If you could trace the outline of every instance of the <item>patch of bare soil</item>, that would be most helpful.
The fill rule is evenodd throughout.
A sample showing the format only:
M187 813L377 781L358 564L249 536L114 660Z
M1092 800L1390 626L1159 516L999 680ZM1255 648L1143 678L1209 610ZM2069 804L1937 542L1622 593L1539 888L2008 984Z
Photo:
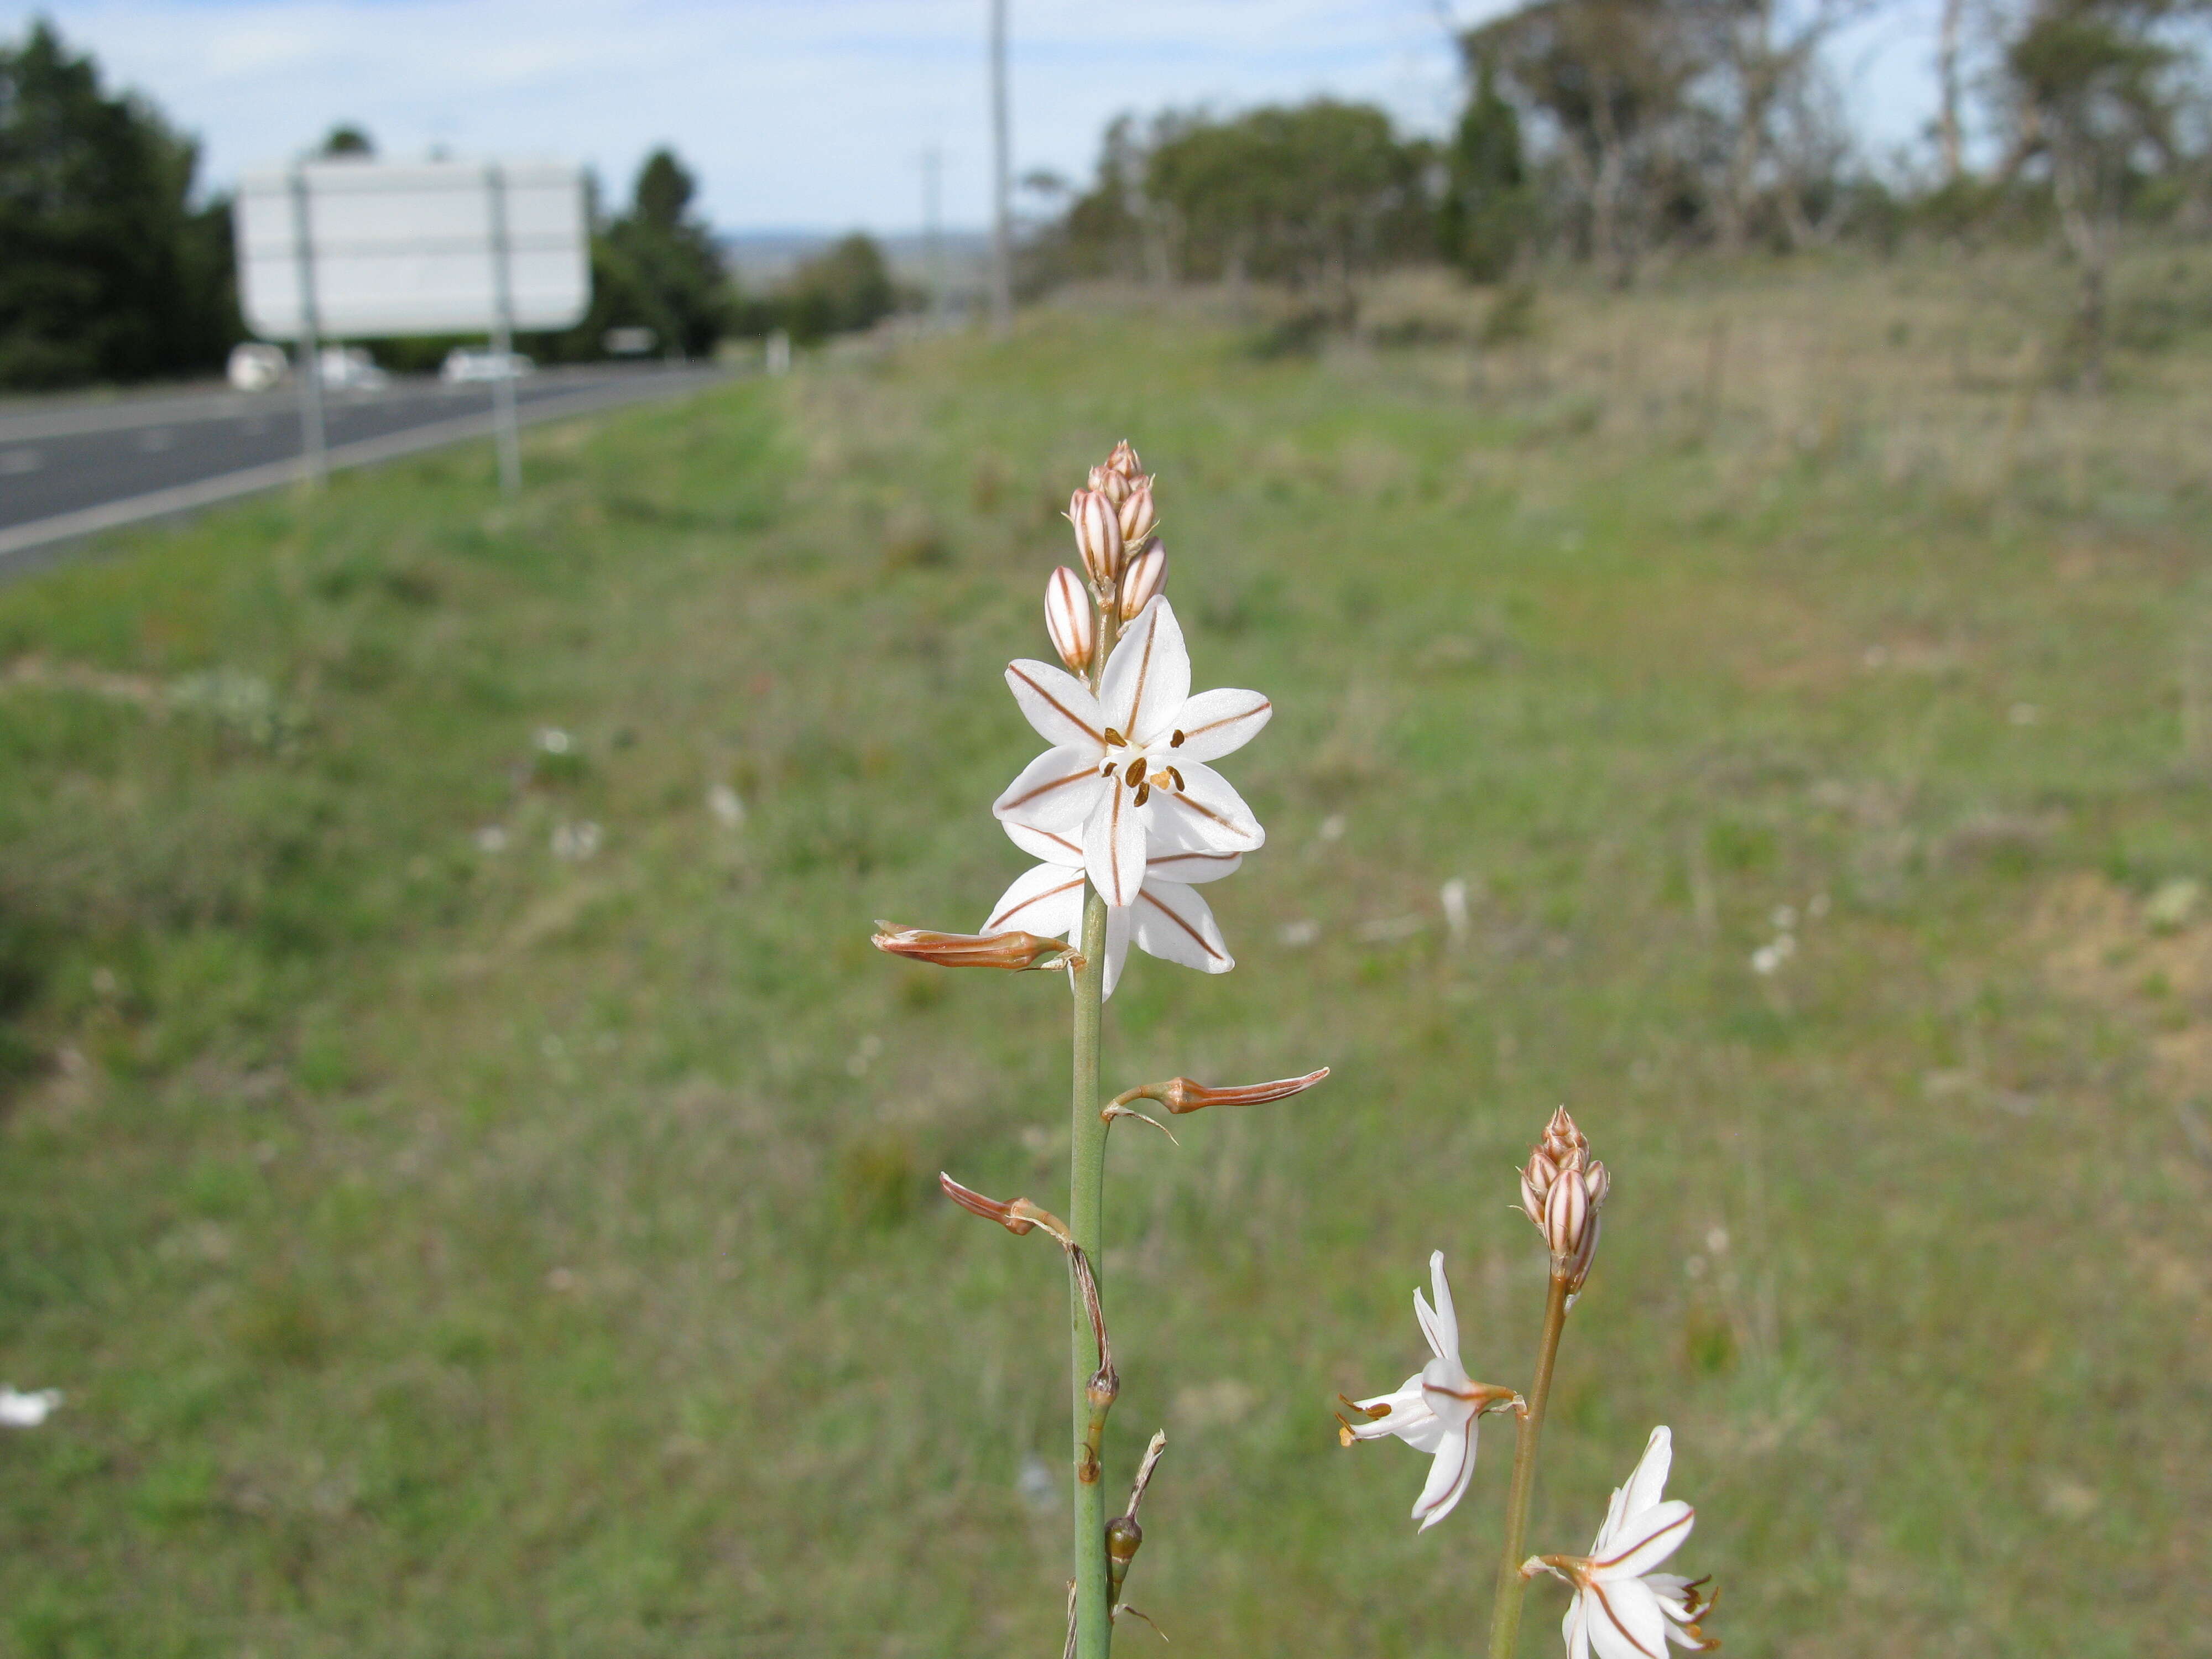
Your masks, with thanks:
M2047 886L2029 922L2030 941L2040 952L2048 981L2062 994L2130 1018L2148 1032L2154 1084L2170 1097L2183 1102L2212 1096L2212 908L2201 902L2194 883L2172 883L2145 900L2094 872L2077 872L2059 878Z

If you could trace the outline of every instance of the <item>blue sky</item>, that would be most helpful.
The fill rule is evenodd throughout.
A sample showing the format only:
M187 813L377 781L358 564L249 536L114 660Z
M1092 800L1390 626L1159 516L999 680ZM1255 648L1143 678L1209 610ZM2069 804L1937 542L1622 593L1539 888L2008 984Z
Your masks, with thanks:
M244 168L282 160L343 118L366 125L387 155L526 154L584 160L620 191L653 144L672 143L702 179L704 211L720 227L908 229L921 219L922 152L942 151L947 222L981 225L988 212L983 0L67 0L35 6L0 0L0 29L12 36L43 11L76 46L93 50L113 84L140 88L203 142L209 176L222 184ZM1446 29L1502 10L1503 0L1012 0L1016 166L1087 178L1103 125L1118 111L1206 102L1222 108L1326 94L1381 103L1409 130L1442 131L1454 112L1459 88ZM1856 118L1878 150L1911 138L1933 107L1929 0L1897 0L1885 21L1843 40L1832 56Z

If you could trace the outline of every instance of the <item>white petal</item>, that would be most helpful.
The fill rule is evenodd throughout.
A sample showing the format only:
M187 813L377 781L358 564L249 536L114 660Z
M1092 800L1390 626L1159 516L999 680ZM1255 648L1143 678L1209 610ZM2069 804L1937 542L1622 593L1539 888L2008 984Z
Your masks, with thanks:
M1110 783L1103 799L1097 800L1084 826L1084 847L1086 868L1092 883L1110 906L1125 907L1134 903L1143 884L1146 864L1146 825L1142 811L1134 805L1133 790Z
M1170 750L1169 759L1179 763L1185 759L1206 763L1236 750L1258 734L1272 715L1270 700L1253 690L1217 688L1188 700L1176 720L1176 728L1183 732L1184 741Z
M1166 743L1189 696L1190 666L1181 629L1164 596L1151 600L1121 635L1109 658L1102 679L1099 700L1106 723L1140 748Z
M1109 908L1106 939L1106 956L1103 994L1105 998L1110 998L1120 977L1129 949L1132 916L1127 908Z
M1440 1419L1455 1425L1472 1424L1477 1416L1477 1402L1474 1396L1475 1386L1454 1356L1433 1358L1423 1370L1424 1400Z
M1458 1366L1460 1341L1454 1304L1445 1272L1443 1252L1438 1250L1432 1252L1430 1263L1435 1300L1433 1313L1436 1328L1431 1339L1432 1349L1441 1358L1447 1358Z
M1019 930L1047 937L1070 937L1080 925L1085 884L1083 872L1054 865L1038 865L1017 878L1000 898L981 929L986 933Z
M1632 1517L1661 1503L1671 1464L1671 1431L1665 1425L1654 1428L1644 1453L1624 1490L1623 1514Z
M1578 1590L1571 1600L1563 1622L1563 1631L1568 1659L1589 1659L1589 1644L1587 1625L1587 1596Z
M1608 1580L1636 1578L1655 1569L1674 1553L1692 1531L1695 1514L1688 1504L1679 1500L1668 1500L1644 1511L1629 1515L1608 1545L1610 1554L1595 1559L1594 1570Z
M1241 865L1242 854L1161 848L1157 835L1159 822L1155 818L1152 827L1154 834L1148 836L1147 880L1164 880L1190 885L1215 881L1235 872Z
M1207 903L1189 886L1147 874L1134 908L1134 942L1148 954L1214 975L1228 971L1235 964Z
M1355 1438L1371 1439L1396 1436L1422 1453L1433 1454L1448 1431L1448 1426L1430 1410L1423 1395L1420 1376L1411 1377L1395 1393L1354 1402L1363 1409L1388 1407L1387 1413L1380 1419L1350 1425Z
M1096 754L1103 750L1103 721L1097 700L1084 683L1060 669L1035 659L1018 659L1008 665L1006 678L1023 713L1037 733L1054 746L1081 746Z
M1441 1323L1421 1290L1417 1285L1413 1296L1417 1322L1433 1355L1440 1359L1447 1352L1443 1344Z
M1593 1583L1586 1593L1589 1634L1599 1659L1663 1659L1666 1650L1666 1622L1655 1596L1641 1583L1632 1580Z
M1423 1532L1444 1518L1458 1503L1471 1479L1476 1453L1476 1438L1471 1425L1466 1431L1448 1430L1436 1451L1428 1477L1413 1510L1413 1517L1421 1521Z
M1616 1487L1611 1493L1606 1516L1589 1551L1591 1559L1601 1558L1608 1553L1613 1539L1620 1533L1625 1516L1626 1487Z
M1072 869L1081 870L1084 861L1079 833L1071 834L1042 831L1009 821L1002 824L1010 838L1017 847L1045 863Z
M1264 843L1264 830L1237 791L1217 772L1202 763L1173 763L1184 784L1181 790L1154 785L1147 808L1170 845L1215 851L1250 852Z
M1052 748L1031 762L993 805L995 817L1046 832L1075 832L1088 820L1102 791L1110 787L1110 781L1099 775L1097 758L1083 750L1066 746Z

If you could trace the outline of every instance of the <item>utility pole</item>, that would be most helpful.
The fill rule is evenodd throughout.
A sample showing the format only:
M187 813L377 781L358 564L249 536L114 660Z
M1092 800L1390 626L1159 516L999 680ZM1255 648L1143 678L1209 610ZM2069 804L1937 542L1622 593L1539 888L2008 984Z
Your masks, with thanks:
M930 312L933 320L941 323L947 309L946 283L943 254L941 221L942 152L933 144L924 150L921 160L924 193L923 211L924 255L930 291Z
M1963 175L1963 167L1959 61L1964 0L1945 0L1942 15L1938 54L1938 68L1941 98L1938 135L1944 183L1955 184Z
M1006 61L1007 0L991 0L990 57L994 148L994 208L992 252L991 295L993 333L1003 337L1011 332L1012 321L1010 140Z

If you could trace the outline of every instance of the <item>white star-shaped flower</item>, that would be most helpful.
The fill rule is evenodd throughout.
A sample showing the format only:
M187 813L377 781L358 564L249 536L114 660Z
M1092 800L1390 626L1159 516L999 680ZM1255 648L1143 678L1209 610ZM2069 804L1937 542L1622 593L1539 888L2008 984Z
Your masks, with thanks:
M1426 1366L1391 1394L1345 1403L1367 1420L1354 1422L1339 1417L1344 1442L1395 1436L1433 1458L1430 1473L1411 1512L1425 1531L1444 1518L1460 1501L1471 1479L1476 1455L1479 1419L1483 1413L1519 1402L1514 1390L1474 1382L1461 1363L1455 1314L1440 1249L1429 1259L1436 1301L1433 1309L1418 1289L1414 1291L1415 1315L1433 1355Z
M1654 1429L1640 1462L1625 1486L1613 1491L1604 1524L1587 1557L1547 1556L1533 1559L1522 1568L1525 1576L1542 1567L1567 1582L1576 1591L1562 1626L1569 1659L1662 1659L1668 1641L1701 1651L1719 1646L1717 1640L1705 1638L1696 1622L1711 1605L1699 1582L1655 1571L1687 1539L1694 1523L1694 1510L1684 1502L1662 1497L1671 1463L1671 1431L1664 1425Z
M1108 910L1103 994L1111 997L1132 942L1147 953L1212 974L1224 973L1235 965L1208 905L1193 887L1231 874L1241 866L1242 854L1178 849L1155 843L1150 848L1136 904ZM1016 879L999 901L981 929L987 934L1015 930L1074 941L1082 922L1085 862L1082 846L1069 836L1043 833L1010 823L1005 826L1014 843L1043 861Z
M1156 843L1176 850L1238 854L1258 848L1265 833L1237 792L1206 763L1239 749L1265 725L1272 711L1268 699L1254 691L1223 689L1190 696L1190 661L1171 607L1163 596L1149 601L1121 637L1105 666L1097 696L1063 670L1029 659L1010 664L1006 678L1025 717L1053 746L1030 763L994 803L994 814L1008 825L1066 839L1080 847L1087 878L1112 907L1135 907L1148 872L1148 849Z

